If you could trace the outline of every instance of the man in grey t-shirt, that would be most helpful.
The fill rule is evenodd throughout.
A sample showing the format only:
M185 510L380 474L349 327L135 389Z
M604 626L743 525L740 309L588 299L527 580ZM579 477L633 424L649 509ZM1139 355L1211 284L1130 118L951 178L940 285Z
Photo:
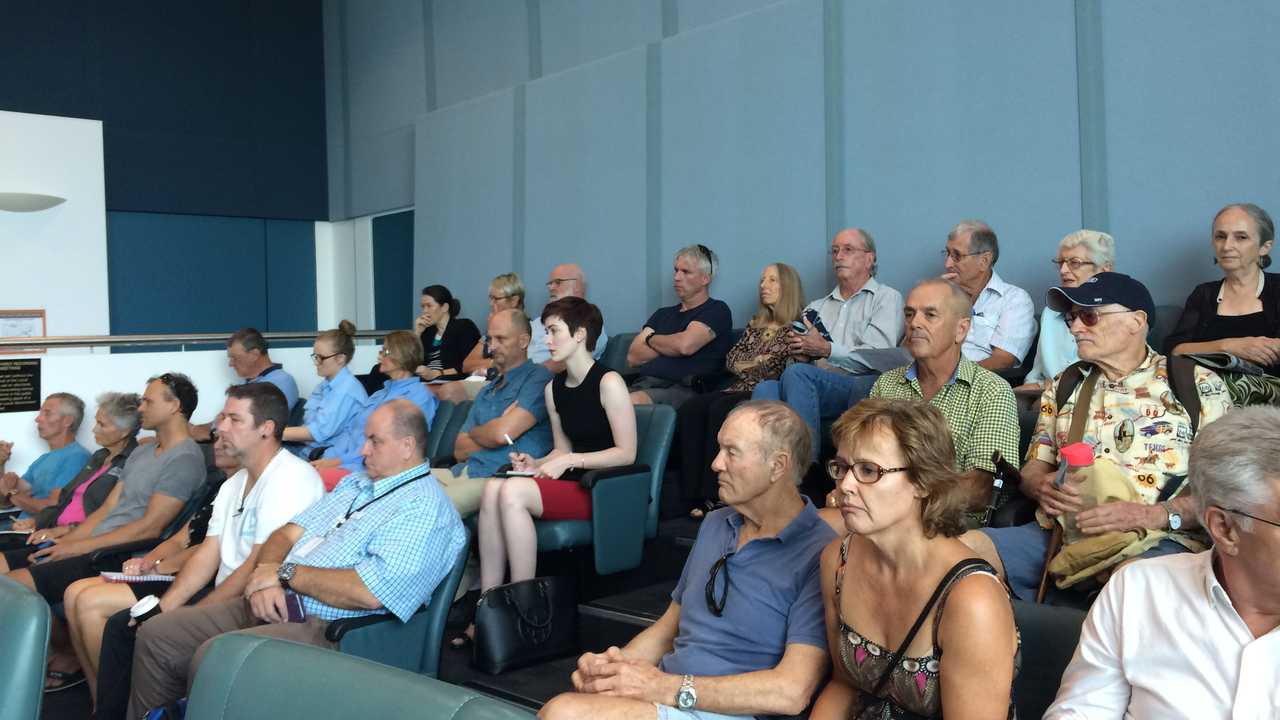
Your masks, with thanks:
M8 577L36 590L51 604L61 602L66 588L73 582L96 574L91 559L93 551L132 541L156 538L177 518L190 498L203 491L206 472L203 454L190 436L187 425L198 401L197 390L186 375L167 373L149 380L140 405L143 428L155 431L157 442L136 448L126 463L121 479L103 504L79 526L55 540L53 545L37 551L24 560L32 565L8 572ZM51 647L50 670L62 673L74 672L76 662L69 648ZM65 633L53 633L54 637L65 637ZM8 562L0 570L9 571Z

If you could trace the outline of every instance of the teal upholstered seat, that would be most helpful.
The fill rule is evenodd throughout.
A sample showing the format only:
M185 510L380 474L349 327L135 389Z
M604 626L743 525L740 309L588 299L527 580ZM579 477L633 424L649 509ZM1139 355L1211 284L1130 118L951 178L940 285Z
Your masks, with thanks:
M41 703L43 696L50 623L50 610L43 598L14 581L0 576L0 646L3 650L3 661L0 666L0 720L35 720L40 717Z

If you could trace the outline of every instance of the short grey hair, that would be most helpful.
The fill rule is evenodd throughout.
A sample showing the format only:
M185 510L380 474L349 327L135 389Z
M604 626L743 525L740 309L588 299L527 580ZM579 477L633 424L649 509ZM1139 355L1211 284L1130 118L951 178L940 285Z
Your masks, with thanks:
M957 223L948 234L948 240L965 235L969 236L970 253L976 253L990 252L992 256L991 263L993 267L998 262L999 252L998 238L994 230L986 223L980 220L972 219Z
M878 255L875 241L870 232L863 228L859 227L850 228L860 235L865 245L865 249L877 257L870 270L870 276L875 277L878 271Z
M718 257L706 245L696 244L681 248L676 254L675 259L686 258L692 261L700 272L710 277L714 277L718 264Z
M741 413L751 413L761 430L763 456L767 457L777 452L785 452L790 456L793 483L799 486L803 473L809 465L814 440L810 428L791 407L782 402L774 400L752 400L736 405L725 420Z
M1198 503L1198 514L1202 522L1207 509L1214 506L1224 509L1252 512L1275 502L1280 475L1280 408L1265 406L1251 406L1235 409L1199 430L1191 446L1188 479ZM1253 522L1247 517L1235 516L1241 529L1250 530Z
M55 399L59 400L58 414L73 419L68 431L72 436L77 433L83 421L85 410L85 403L76 395L64 392L55 392L47 396L46 400Z
M114 425L119 429L126 432L130 437L136 436L141 428L140 397L135 393L107 392L99 395L96 399L99 409L103 410Z
M1114 237L1104 232L1082 228L1063 237L1059 244L1059 250L1066 250L1077 247L1083 247L1099 272L1109 267L1114 270L1116 254Z

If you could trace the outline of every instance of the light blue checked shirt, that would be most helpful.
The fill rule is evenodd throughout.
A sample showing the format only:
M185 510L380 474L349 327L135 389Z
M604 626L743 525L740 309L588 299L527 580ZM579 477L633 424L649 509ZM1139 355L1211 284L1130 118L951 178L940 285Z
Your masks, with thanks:
M349 474L331 492L290 521L305 530L285 561L318 568L352 568L386 610L405 621L427 601L439 582L447 575L467 538L460 518L439 482L430 475L429 465L424 463L397 475L372 482L364 472ZM306 595L301 598L306 615L328 620L366 615L371 612L334 608Z

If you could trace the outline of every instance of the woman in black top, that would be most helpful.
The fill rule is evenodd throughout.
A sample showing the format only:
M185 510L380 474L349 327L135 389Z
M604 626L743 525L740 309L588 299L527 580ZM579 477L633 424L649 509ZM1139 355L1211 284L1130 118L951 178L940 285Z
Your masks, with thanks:
M431 285L423 289L420 304L422 312L415 320L415 329L420 335L423 347L425 362L414 371L424 382L439 379L461 379L464 360L480 340L480 332L471 320L457 317L460 312L460 303L444 285Z
M1266 211L1256 205L1246 203L1225 206L1214 218L1212 233L1215 262L1222 268L1224 279L1199 285L1189 296L1176 328L1165 340L1166 354L1226 352L1263 367L1271 375L1280 375L1280 275L1262 272L1271 263L1270 254L1274 239L1274 223Z
M630 465L635 461L637 442L635 414L623 377L595 362L592 353L604 322L597 307L578 297L568 297L548 303L542 315L552 360L565 363L566 370L556 376L544 391L554 442L552 452L538 459L523 453L511 453L513 470L534 475L490 480L484 487L478 519L482 590L501 584L509 566L511 582L531 579L536 573L537 539L533 520L590 519L592 498L577 480L585 470ZM468 628L467 636L472 637L475 628Z

